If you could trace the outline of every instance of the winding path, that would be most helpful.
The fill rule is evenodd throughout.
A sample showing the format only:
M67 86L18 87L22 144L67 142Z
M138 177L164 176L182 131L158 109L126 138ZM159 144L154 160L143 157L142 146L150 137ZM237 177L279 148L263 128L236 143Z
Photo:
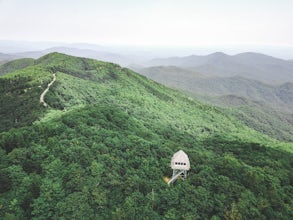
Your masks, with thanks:
M53 80L49 83L47 87L43 92L40 97L40 103L43 104L44 107L47 107L48 105L44 100L44 98L46 94L49 90L49 89L53 84L56 80L56 75L57 74L53 73Z

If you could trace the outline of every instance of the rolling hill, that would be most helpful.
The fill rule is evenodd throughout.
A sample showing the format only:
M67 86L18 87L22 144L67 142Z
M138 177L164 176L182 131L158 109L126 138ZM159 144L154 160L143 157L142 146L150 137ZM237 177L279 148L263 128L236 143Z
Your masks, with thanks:
M35 60L33 64L19 69L19 64L9 66L18 66L11 72L7 72L0 77L0 103L1 107L0 118L0 217L4 219L14 218L35 219L222 219L242 218L247 219L290 219L293 215L292 159L293 147L291 143L283 143L251 129L233 117L229 117L219 109L199 102L177 91L170 89L119 65L56 53L52 53ZM191 170L186 181L177 180L170 188L162 179L173 174L169 166L172 155L181 148L188 154L191 164ZM47 108L39 103L40 95L52 80L55 73L56 79L45 97Z
M194 70L205 75L210 76L226 77L239 76L247 78L264 82L268 84L280 84L288 82L293 82L293 66L291 61L284 60L261 54L249 52L230 56L220 52L219 52L204 56L198 56L194 55L185 57L174 57L163 59L154 59L144 64L149 67L152 66L176 66L182 68Z

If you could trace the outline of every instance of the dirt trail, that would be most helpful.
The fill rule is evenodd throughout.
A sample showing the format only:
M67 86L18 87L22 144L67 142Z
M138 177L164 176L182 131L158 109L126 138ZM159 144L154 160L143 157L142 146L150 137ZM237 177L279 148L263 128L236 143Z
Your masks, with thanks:
M40 103L43 104L44 107L47 107L48 106L46 102L45 103L44 98L46 94L49 90L49 89L53 84L56 80L56 75L54 72L53 76L53 80L49 83L47 87L43 92L40 97Z

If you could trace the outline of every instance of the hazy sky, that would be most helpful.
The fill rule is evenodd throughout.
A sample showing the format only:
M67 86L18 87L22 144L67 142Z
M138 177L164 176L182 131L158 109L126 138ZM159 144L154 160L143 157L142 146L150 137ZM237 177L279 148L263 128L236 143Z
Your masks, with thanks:
M244 44L287 46L293 46L293 0L102 0L0 0L0 39L41 41L86 42L105 44L148 45L182 46L187 45L193 46L234 45L246 45Z

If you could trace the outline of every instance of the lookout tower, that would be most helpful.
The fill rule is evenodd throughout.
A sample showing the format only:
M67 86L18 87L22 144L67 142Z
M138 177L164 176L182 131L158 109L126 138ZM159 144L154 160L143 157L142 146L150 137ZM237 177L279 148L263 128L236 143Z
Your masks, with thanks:
M168 185L169 185L175 181L178 177L183 177L181 178L186 179L187 177L187 171L190 170L190 164L189 159L187 155L184 151L180 150L174 154L171 160L171 168L173 169L173 173L172 178L168 181Z

